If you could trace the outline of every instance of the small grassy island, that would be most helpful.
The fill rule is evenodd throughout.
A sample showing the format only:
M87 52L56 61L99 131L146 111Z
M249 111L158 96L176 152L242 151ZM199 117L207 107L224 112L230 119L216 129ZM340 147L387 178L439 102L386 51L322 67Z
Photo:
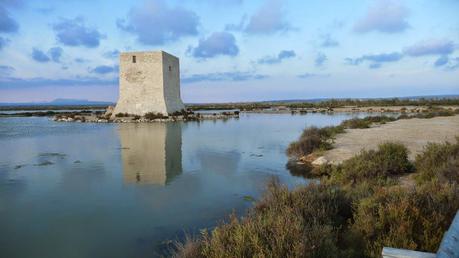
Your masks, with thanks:
M177 243L175 257L380 257L384 246L429 252L436 252L443 237L459 207L459 136L454 142L430 143L412 159L409 158L410 150L399 142L386 142L371 150L363 150L358 154L338 164L325 163L321 164L312 164L316 157L333 148L334 138L352 128L367 128L403 119L427 119L435 117L456 117L459 111L440 108L432 108L427 112L412 114L403 114L397 117L379 116L348 120L337 126L320 128L313 127L305 129L299 139L288 147L287 153L295 164L291 171L304 177L320 179L312 181L307 185L289 189L274 179L269 183L265 194L241 219L233 215L212 230L203 230L199 236L188 237L184 243Z

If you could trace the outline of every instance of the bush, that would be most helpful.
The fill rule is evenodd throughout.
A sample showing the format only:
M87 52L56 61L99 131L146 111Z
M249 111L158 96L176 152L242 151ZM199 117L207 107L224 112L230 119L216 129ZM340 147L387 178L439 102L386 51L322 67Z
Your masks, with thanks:
M361 118L355 118L343 121L341 125L346 128L355 129L357 128L362 129L368 128L374 123L379 123L383 124L389 122L391 122L397 120L397 119L393 117L383 116L367 116L369 117Z
M149 112L144 115L145 118L150 120L161 119L165 119L169 117L167 116L166 116L161 113L159 113Z
M381 188L372 196L361 200L355 206L354 223L351 227L355 234L360 235L365 243L365 256L370 257L381 257L381 253L382 247L387 246L421 251L436 252L440 243L444 232L448 229L453 218L459 206L459 189L454 185L445 185L434 184L426 186L420 187L413 190L406 190L399 187L395 188Z
M389 176L398 175L410 172L412 170L412 166L408 159L408 150L404 145L396 143L384 143L379 145L377 150L370 150L366 151L364 150L359 154L345 161L338 167L336 172L332 176L332 181L341 184L354 184L369 180L370 181L380 181L384 183Z
M407 159L407 150L403 145L386 142L373 151L365 151L339 166L324 165L315 172L324 176L320 185L312 183L290 191L276 181L271 182L263 198L241 219L232 216L228 222L221 224L210 232L204 231L199 240L189 239L184 245L180 245L176 257L381 257L382 247L386 246L432 252L436 251L444 233L448 228L455 214L459 208L458 163L459 144L430 144L422 154L418 155L415 163L419 174L426 173L435 178L441 175L452 180L431 180L419 182L413 188L379 184L394 175L410 172L412 168ZM329 176L333 180L325 180Z
M182 109L183 110L173 112L173 113L169 115L171 116L182 116L186 118L187 117L189 117L187 116L195 113L193 111L189 111Z
M459 137L458 137L455 144L447 143L430 143L427 145L422 153L416 156L415 166L417 171L416 180L420 183L431 181L452 182L459 183Z
M395 121L397 120L396 118L387 116L368 116L363 119L372 123L383 123Z
M127 113L119 113L115 114L115 117L126 117L131 116Z
M351 119L343 121L341 125L345 127L345 128L349 128L354 129L358 128L360 129L369 128L371 124L372 123L366 120L357 118L352 118L354 119Z
M410 119L414 117L412 116L410 116L406 114L403 114L399 115L397 119L399 120L404 119Z
M341 257L347 247L341 250L337 243L340 232L340 225L346 222L351 216L351 204L344 196L341 191L314 184L292 191L276 183L271 183L267 192L262 200L253 208L249 212L247 216L241 219L231 216L229 221L218 226L209 233L203 232L200 248L202 257Z
M291 143L287 149L287 155L299 157L307 155L311 153L315 150L321 147L323 143L320 133L320 129L316 127L311 127L304 130L298 141Z
M343 126L331 126L329 127L318 128L316 127L311 127L304 129L300 137L297 141L291 143L286 151L288 156L292 156L297 157L305 156L317 150L325 150L331 148L331 142L336 134L345 132Z

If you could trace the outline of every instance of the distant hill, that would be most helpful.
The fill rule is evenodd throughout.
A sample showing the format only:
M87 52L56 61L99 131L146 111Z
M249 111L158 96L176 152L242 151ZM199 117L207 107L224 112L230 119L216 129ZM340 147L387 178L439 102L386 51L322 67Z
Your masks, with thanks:
M99 101L93 101L81 99L55 99L55 100L47 102L30 102L8 103L1 103L0 101L0 106L98 106L111 105L115 104L113 102Z

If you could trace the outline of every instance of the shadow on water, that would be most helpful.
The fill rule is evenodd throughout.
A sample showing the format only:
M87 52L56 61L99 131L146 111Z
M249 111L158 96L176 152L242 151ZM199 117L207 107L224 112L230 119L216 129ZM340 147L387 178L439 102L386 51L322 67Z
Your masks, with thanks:
M286 169L289 171L292 176L301 177L307 179L315 178L314 177L314 175L311 175L311 172L313 168L310 164L306 163L301 163L295 160L289 160L286 165Z
M169 183L177 176L182 173L182 132L181 123L154 123L150 124L124 124L120 126L118 131L120 139L121 148L120 149L123 168L123 179L125 183L165 185Z

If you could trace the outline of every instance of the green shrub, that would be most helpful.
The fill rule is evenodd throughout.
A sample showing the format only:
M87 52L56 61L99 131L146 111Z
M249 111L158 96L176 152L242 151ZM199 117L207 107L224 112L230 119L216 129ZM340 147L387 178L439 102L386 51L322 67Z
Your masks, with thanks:
M159 113L149 112L144 115L145 118L150 120L161 119L165 119L169 117L167 116L166 116L161 113Z
M316 168L316 174L324 175L319 186L313 183L291 190L275 181L271 182L263 198L248 212L247 216L239 219L233 216L210 232L202 232L200 240L192 239L179 246L176 257L380 257L383 246L433 252L437 250L444 232L448 229L455 214L459 208L458 163L459 144L431 144L417 157L416 166L419 174L425 173L435 178L446 178L450 180L430 180L418 182L415 187L405 187L383 184L393 176L412 171L412 167L407 158L407 149L402 145L394 143L380 144L377 150L363 152L339 166L327 165Z
M399 187L393 188L381 188L372 196L361 200L355 205L354 222L352 226L352 230L355 234L360 235L365 243L365 255L369 257L381 257L381 253L382 247L387 246L421 251L436 252L444 232L448 229L451 222L459 206L459 188L455 185L449 185L431 184L425 186L416 188L412 190L407 190Z
M287 155L299 157L307 155L311 153L315 150L320 148L323 143L322 138L320 134L320 129L316 127L311 127L305 129L301 135L299 140L295 142L291 143L287 149Z
M194 238L187 235L184 241L185 242L175 242L175 250L172 250L172 257L175 258L200 258L204 257L202 253L201 243L199 239Z
M304 129L298 141L292 142L289 146L286 151L288 156L292 156L297 157L305 156L317 150L325 150L331 148L332 141L336 134L345 132L343 126L330 126L328 127L319 128L315 127L311 127Z
M320 129L320 133L323 139L332 139L338 134L344 133L345 132L345 128L341 125L337 126L330 126L324 127Z
M187 116L195 113L193 111L189 111L182 109L183 110L173 112L173 113L169 115L171 116L180 116L189 117Z
M391 122L397 120L396 118L387 116L367 116L369 117L361 118L355 118L343 121L341 124L344 128L357 129L363 129L368 128L374 123L379 123L383 124L389 122Z
M416 156L415 165L417 171L416 180L420 183L431 181L454 182L459 183L459 137L458 137L455 144L447 143L430 143L427 145L422 153Z
M400 115L399 115L397 119L399 120L404 119L410 119L414 117L406 114L402 114Z
M372 181L379 181L384 182L389 176L398 175L410 172L412 170L412 166L408 159L408 150L404 145L396 143L384 143L379 145L377 150L364 150L359 154L345 161L338 167L336 172L332 176L332 181L341 184L354 184L369 180Z
M351 216L351 204L344 196L341 191L314 184L292 191L276 183L272 183L264 197L255 207L251 209L246 217L239 219L232 215L227 223L219 225L209 233L203 232L200 249L202 257L341 257L347 247L342 250L338 247L337 242L339 238L341 224L345 223Z
M127 113L119 113L115 114L115 117L126 117L131 116Z
M358 128L360 129L369 128L371 124L371 122L366 120L357 118L352 118L354 119L351 119L343 121L341 125L345 127L346 128L356 129Z

